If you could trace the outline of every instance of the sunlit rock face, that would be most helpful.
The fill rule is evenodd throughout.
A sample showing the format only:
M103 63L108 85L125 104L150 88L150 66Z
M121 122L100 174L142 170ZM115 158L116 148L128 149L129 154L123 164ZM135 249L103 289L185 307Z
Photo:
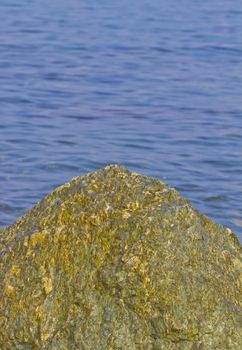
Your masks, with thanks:
M0 231L0 350L14 350L51 349L60 350L104 350L217 349L241 349L239 295L240 246L237 239L230 230L216 224L192 208L188 201L161 181L129 172L121 166L113 165L91 174L78 177L56 189L13 225Z

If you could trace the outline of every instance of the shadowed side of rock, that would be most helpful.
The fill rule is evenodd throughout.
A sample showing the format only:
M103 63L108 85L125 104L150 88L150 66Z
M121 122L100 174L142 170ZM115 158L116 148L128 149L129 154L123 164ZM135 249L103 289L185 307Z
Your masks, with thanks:
M0 231L0 349L9 350L44 349L48 350L81 349L86 350L113 349L117 350L190 349L228 349L235 350L241 348L241 311L239 307L240 295L240 284L241 254L239 242L230 230L216 224L191 207L190 203L176 191L160 181L133 173L114 164L97 172L78 177L55 190L11 226Z

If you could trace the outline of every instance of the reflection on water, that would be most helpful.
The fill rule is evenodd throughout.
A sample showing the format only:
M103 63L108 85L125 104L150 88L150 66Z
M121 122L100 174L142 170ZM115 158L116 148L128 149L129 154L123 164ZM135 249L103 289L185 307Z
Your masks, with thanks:
M93 171L109 163L120 163L135 171L162 179L177 189L191 201L194 206L218 222L232 228L242 240L241 214L242 210L242 102L241 98L242 70L242 3L236 1L236 10L234 3L225 0L199 3L192 1L151 1L141 0L132 2L92 1L65 0L51 1L3 0L0 5L0 167L0 225L7 225L57 185L85 172Z

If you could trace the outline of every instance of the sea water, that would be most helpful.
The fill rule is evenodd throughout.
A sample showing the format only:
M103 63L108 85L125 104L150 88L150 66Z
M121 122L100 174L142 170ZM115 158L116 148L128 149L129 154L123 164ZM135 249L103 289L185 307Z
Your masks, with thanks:
M0 0L0 226L9 225L51 190L75 176L96 170L110 163L118 163L135 172L159 178L178 190L198 209L217 222L231 228L242 241L242 2L225 0L204 1L184 0L137 0L131 1L65 0Z

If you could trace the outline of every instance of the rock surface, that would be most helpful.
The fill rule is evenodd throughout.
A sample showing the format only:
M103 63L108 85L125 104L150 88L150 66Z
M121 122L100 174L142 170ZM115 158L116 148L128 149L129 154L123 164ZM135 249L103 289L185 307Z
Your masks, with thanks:
M230 230L216 224L192 208L190 204L174 190L160 181L133 173L114 164L94 173L75 178L70 182L56 189L14 224L0 231L0 350L25 350L40 349L63 350L99 350L222 349L241 349L241 335L239 300L240 243Z

